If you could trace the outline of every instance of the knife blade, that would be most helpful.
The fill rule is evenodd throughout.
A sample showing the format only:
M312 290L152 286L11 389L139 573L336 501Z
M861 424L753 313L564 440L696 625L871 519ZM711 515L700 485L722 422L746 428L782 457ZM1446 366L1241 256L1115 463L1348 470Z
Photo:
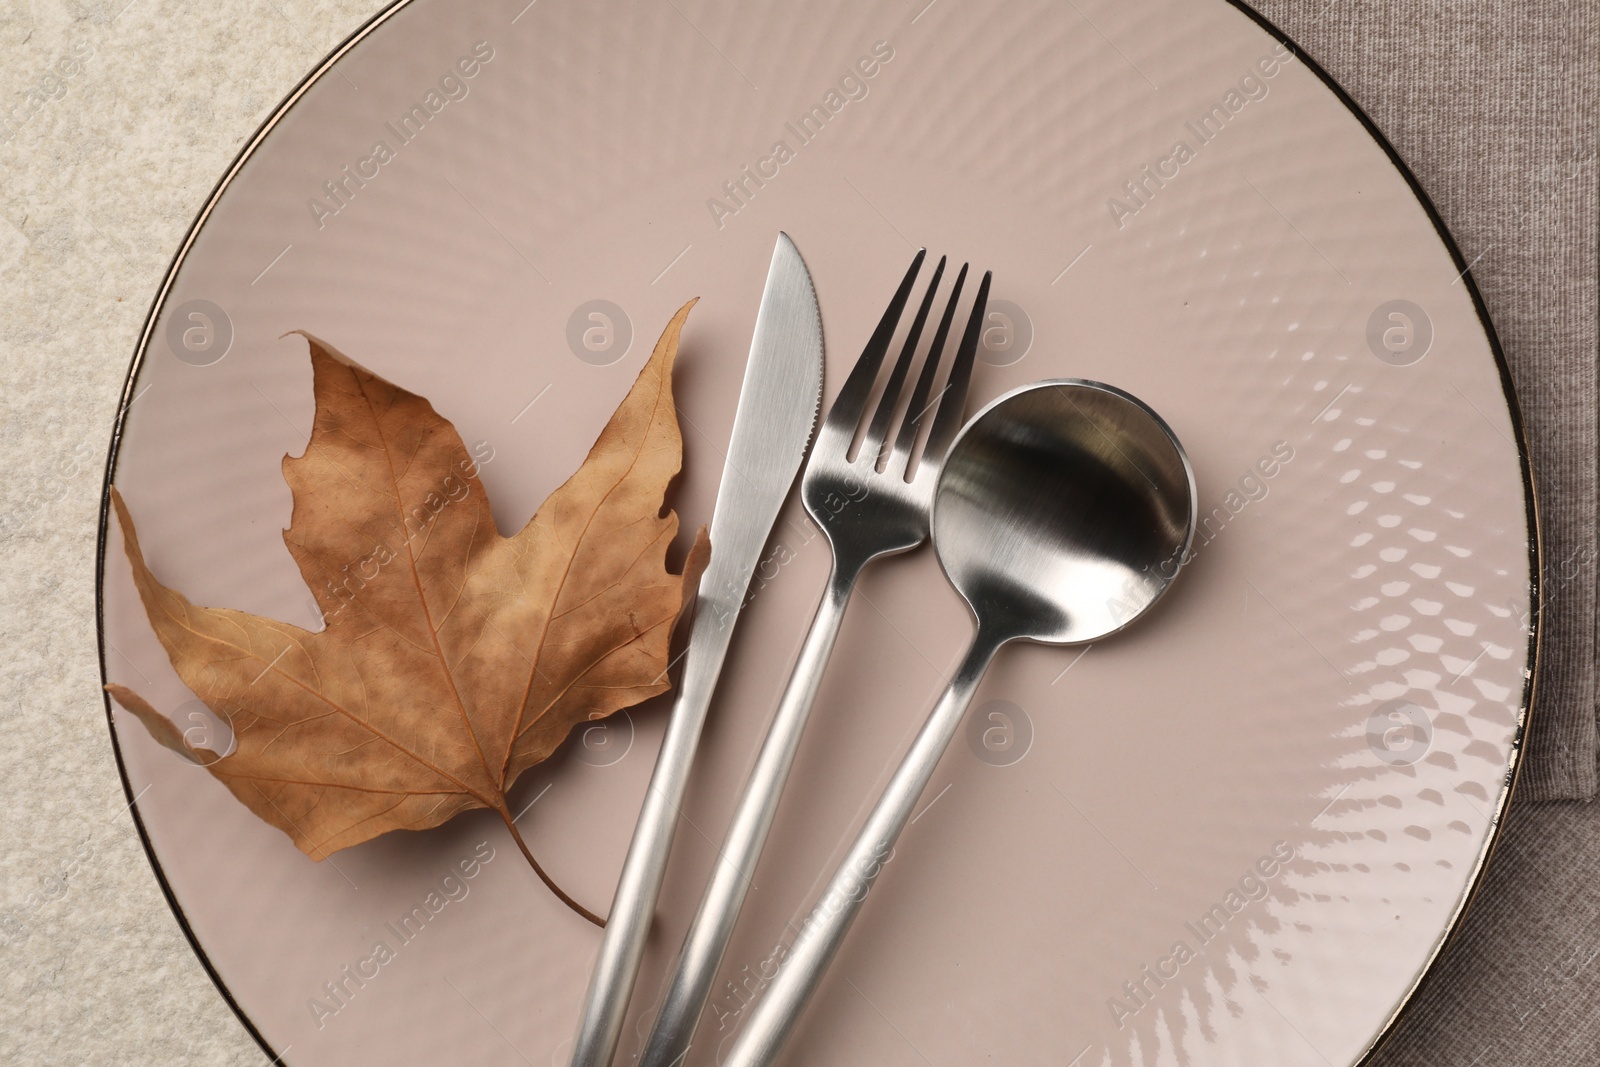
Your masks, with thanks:
M572 1067L609 1067L617 1045L664 874L686 782L710 702L750 580L781 507L790 492L814 430L821 400L823 347L819 309L808 269L788 234L778 234L758 314L710 530L711 559L701 579L680 688L624 864L588 988L573 1049Z

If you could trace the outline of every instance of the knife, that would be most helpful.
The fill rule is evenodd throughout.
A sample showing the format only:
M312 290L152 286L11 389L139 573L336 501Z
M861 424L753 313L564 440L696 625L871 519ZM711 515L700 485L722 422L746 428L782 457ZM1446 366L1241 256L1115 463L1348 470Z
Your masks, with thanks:
M588 988L573 1049L572 1067L609 1067L617 1046L664 874L687 778L708 708L750 580L781 507L790 492L813 433L821 399L823 345L817 300L807 267L788 234L779 233L758 314L710 532L711 559L701 579L680 688L624 864Z

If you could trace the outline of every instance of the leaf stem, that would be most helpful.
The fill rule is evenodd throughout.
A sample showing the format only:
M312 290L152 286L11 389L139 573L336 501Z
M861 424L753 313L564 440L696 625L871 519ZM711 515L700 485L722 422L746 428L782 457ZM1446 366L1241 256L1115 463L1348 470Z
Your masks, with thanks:
M511 836L527 861L537 875L559 900L580 916L602 929L606 924L605 920L591 912L573 899L554 882L533 856L517 828L508 808L501 808L499 813Z

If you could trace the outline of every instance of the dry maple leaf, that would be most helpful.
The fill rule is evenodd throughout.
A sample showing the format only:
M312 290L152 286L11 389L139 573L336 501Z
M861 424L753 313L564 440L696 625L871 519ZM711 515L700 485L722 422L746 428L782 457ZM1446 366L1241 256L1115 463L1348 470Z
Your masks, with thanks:
M524 771L549 757L574 727L666 691L669 638L708 554L703 529L681 575L668 572L664 556L679 527L662 496L681 466L681 439L669 380L689 302L674 316L639 376L578 470L513 538L499 535L475 463L452 425L426 401L353 364L308 335L314 378L316 423L305 454L282 461L295 504L284 540L326 618L319 632L234 610L198 606L155 579L143 556L128 509L114 488L112 496L135 581L150 621L181 679L215 712L232 722L237 747L207 767L252 812L286 832L314 860L396 829L425 830L475 807L497 811L540 878L575 911L601 923L558 888L535 861L515 826L505 794ZM134 692L114 683L106 687L164 746L190 753L178 728Z

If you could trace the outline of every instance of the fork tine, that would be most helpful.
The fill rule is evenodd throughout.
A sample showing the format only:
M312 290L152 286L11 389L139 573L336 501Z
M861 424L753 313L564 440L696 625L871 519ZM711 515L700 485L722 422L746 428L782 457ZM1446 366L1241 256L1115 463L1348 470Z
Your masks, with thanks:
M979 287L958 353L953 364L923 455L923 461L941 463L963 422L966 395L983 326L993 271L986 271Z
M902 471L906 470L915 440L928 413L937 402L930 404L929 399L938 367L941 362L949 331L968 271L968 264L963 264L959 271L942 317L932 342L921 373L914 389L894 445L894 457Z
M837 395L825 421L826 426L846 431L853 438L876 380L877 374L926 253L924 248L918 250L900 285L858 360Z
M883 391L858 455L870 456L875 467L883 457L883 448L890 424L913 360L946 264L946 259L942 256L936 267L906 338L902 349Z

